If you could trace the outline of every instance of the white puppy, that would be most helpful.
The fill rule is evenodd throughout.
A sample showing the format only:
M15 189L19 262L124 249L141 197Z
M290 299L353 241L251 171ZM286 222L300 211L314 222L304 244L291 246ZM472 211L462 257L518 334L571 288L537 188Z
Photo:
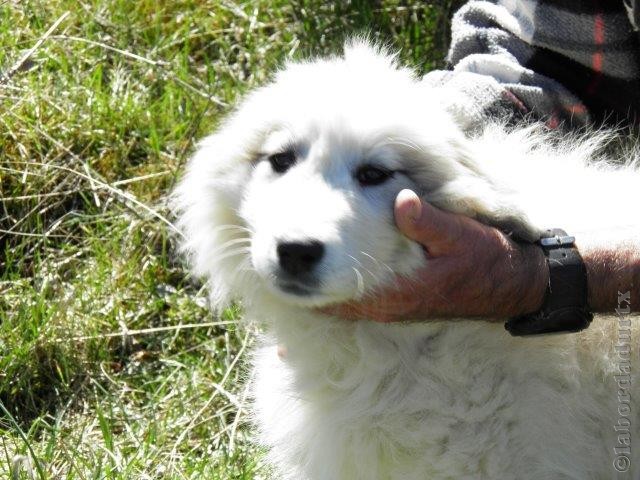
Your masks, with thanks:
M510 132L493 125L471 139L462 134L437 92L421 84L410 71L396 67L393 56L358 42L347 46L343 57L287 65L270 84L249 94L216 133L203 141L175 195L193 271L207 279L216 309L241 299L247 318L264 324L265 334L255 355L254 413L262 441L282 478L299 480L452 479L603 479L613 474L621 433L639 441L640 419L629 411L628 389L619 370L621 358L615 350L619 325L615 318L597 319L587 331L577 334L522 339L509 337L501 324L467 321L388 325L345 321L318 313L314 307L356 298L425 264L423 250L400 234L394 223L392 207L397 192L409 187L440 208L469 215L531 241L543 227L560 227L579 238L582 231L620 229L630 224L629 209L640 206L640 176L631 161L618 169L592 161L604 135L592 135L592 140L566 139L560 142L531 127ZM640 370L635 326L632 335L631 373ZM278 357L278 345L287 351Z

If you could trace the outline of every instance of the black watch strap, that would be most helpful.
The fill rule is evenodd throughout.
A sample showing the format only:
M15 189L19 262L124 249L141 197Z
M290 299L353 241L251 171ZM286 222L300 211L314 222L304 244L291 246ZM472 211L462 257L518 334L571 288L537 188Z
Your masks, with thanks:
M560 229L551 229L545 231L538 243L547 258L547 262L549 269L549 283L542 308L538 312L514 317L505 323L505 327L512 335L517 336L580 331L588 327L592 320L593 316L588 306L588 291L586 267L574 243L576 239Z

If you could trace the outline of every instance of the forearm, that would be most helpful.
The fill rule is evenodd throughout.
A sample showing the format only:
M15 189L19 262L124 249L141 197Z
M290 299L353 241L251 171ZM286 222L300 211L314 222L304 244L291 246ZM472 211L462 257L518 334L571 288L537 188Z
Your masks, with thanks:
M630 239L623 242L618 242L603 238L590 238L577 246L584 261L587 272L588 286L588 303L593 312L612 313L619 304L619 295L625 295L630 302L631 313L640 313L640 235L637 239ZM486 304L477 309L477 314L498 319L534 312L541 308L549 281L548 267L544 255L539 247L532 245L506 245L505 251L510 251L511 262L497 261L491 274L494 280L490 295L486 295ZM623 308L629 304L625 302Z
M616 245L613 249L594 246L585 247L581 252L587 271L589 295L589 305L596 312L613 312L619 304L619 295L628 295L632 312L640 313L640 241L630 241ZM621 307L626 308L626 301Z
M630 302L631 313L640 313L640 240L629 240L617 243L600 238L581 243L578 247L586 267L588 288L588 303L593 312L612 313L619 304L619 295L625 295ZM548 268L540 249L533 246L524 246L519 254L522 263L516 274L516 280L509 295L504 298L506 302L503 308L497 309L500 313L513 316L536 311L541 307L548 282ZM507 277L502 273L501 278ZM623 308L629 304L625 302Z

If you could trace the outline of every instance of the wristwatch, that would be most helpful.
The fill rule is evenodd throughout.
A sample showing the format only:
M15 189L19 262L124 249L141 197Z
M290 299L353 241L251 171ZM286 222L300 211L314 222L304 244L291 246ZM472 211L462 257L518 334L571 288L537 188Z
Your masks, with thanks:
M544 232L536 244L541 247L545 255L549 270L549 280L543 305L539 311L512 318L505 323L506 330L513 336L524 336L544 334L578 332L588 327L593 319L593 315L588 305L587 273L585 265L575 245L575 237L569 235L562 229L551 229Z

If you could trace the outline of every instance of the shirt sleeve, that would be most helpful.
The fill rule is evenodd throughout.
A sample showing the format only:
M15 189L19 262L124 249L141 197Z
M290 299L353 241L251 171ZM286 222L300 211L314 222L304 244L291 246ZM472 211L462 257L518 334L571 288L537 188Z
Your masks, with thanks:
M532 0L502 0L486 1L472 0L460 9L452 18L452 42L447 59L451 70L429 72L422 81L431 86L441 88L447 107L465 129L473 129L489 117L516 120L533 117L545 121L551 127L562 125L573 128L595 121L600 122L608 118L618 122L624 117L634 123L640 108L638 35L623 2L577 2L570 0L540 1Z

